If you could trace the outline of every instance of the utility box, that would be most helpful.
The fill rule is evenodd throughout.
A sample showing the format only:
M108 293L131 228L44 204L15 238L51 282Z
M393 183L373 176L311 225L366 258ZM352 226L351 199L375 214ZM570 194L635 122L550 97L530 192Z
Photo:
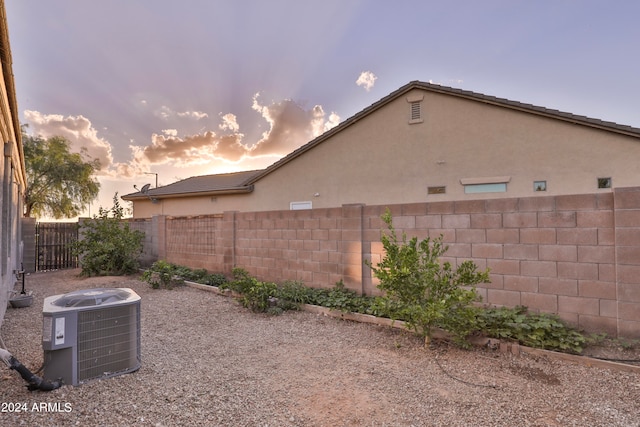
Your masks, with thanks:
M64 384L78 385L91 380L110 377L138 370L141 366L140 347L141 338L140 315L141 297L129 288L97 288L77 291L45 298L43 306L43 326L44 378L48 380L56 380L61 378Z

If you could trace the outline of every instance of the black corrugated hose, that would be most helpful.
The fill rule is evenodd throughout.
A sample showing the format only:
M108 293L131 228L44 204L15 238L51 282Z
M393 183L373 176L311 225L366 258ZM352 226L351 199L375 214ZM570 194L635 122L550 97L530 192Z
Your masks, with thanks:
M30 391L36 390L45 391L51 391L60 388L62 385L62 380L52 381L45 380L34 374L6 350L0 348L0 357L7 365L11 369L17 371L28 384L27 386Z

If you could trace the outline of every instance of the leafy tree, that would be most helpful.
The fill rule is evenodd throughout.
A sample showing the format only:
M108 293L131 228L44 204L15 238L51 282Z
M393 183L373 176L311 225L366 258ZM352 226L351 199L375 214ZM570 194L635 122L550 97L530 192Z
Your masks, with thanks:
M27 187L25 193L25 216L29 217L33 215L37 217L49 215L57 219L65 217L69 218L77 216L82 213L86 206L97 197L100 187L99 183L92 176L100 167L98 160L85 160L82 153L70 153L70 142L63 137L55 136L45 140L41 137L33 137L26 134L23 128L23 145L27 177Z
M381 262L375 267L368 263L374 274L380 281L379 288L384 291L387 304L394 307L395 316L406 321L409 326L429 341L432 327L439 327L451 332L455 341L464 346L467 335L476 329L476 311L473 305L479 298L474 288L476 284L489 282L489 271L478 271L476 265L471 261L463 261L455 270L449 262L441 263L439 259L447 251L447 247L442 244L442 237L435 239L428 238L419 242L415 236L408 241L405 233L400 239L393 227L391 214L388 210L382 217L390 232L382 234L381 241L385 250L385 254Z
M139 265L137 257L142 252L144 233L140 231L130 229L128 222L122 221L124 209L119 205L117 193L113 197L114 206L110 209L99 208L99 213L93 219L83 223L80 230L81 237L75 248L80 260L83 275L89 276L98 275L116 275L129 274L135 272Z

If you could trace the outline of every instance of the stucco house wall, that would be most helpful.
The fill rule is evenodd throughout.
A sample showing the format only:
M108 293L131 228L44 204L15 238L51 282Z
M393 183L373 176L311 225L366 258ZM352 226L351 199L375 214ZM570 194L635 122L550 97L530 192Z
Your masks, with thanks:
M22 258L21 231L22 198L26 184L26 179L20 129L12 68L12 64L4 2L0 0L0 61L2 65L0 79L0 134L2 138L3 156L0 162L0 221L2 233L0 241L0 326L4 318L10 293L16 282L15 270L19 270Z
M174 198L164 198L154 203L148 198L133 201L133 218L150 218L156 215L167 215L171 216L194 215L217 213L233 210L245 211L252 210L252 203L251 194L238 194L240 195L209 196L201 196Z

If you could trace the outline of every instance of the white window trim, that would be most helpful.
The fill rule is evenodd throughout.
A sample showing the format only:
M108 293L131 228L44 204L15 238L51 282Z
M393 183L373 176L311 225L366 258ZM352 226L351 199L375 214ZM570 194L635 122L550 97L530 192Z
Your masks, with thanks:
M290 210L301 210L312 209L312 201L299 201L295 202L290 202Z

